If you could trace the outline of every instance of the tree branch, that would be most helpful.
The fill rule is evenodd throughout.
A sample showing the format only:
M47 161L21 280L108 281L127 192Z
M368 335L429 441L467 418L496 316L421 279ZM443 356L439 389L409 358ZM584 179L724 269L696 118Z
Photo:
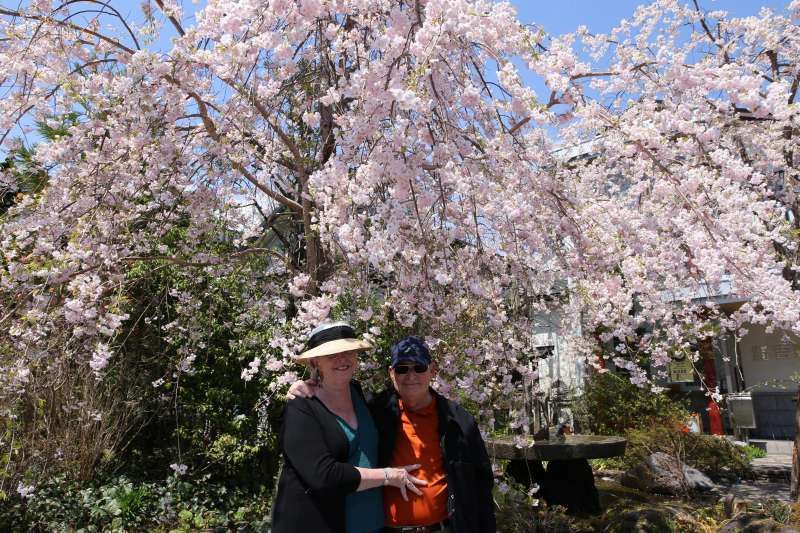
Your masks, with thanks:
M175 17L171 15L167 15L164 5L162 0L154 0L162 12L166 15L181 37L185 36L185 32L180 22Z
M130 54L134 54L136 50L130 48L113 39L95 31L77 25L73 23L40 16L27 14L17 11L10 10L0 7L0 15L5 15L13 17L17 17L29 20L35 20L44 23L52 23L63 26L81 33L89 34Z

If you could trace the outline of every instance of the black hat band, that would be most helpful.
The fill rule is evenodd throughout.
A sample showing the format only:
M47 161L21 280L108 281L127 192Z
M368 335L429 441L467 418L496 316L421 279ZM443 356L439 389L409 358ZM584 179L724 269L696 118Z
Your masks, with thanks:
M357 339L355 332L352 327L345 325L339 325L319 331L312 336L307 343L307 350L310 350L325 343L336 340L345 339Z

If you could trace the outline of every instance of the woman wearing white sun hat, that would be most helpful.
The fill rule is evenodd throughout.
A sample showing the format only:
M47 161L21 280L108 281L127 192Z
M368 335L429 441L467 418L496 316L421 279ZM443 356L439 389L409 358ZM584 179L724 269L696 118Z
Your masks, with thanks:
M402 468L374 468L378 460L378 434L368 410L360 386L352 380L357 364L357 354L372 347L369 343L357 337L352 327L345 322L324 323L311 331L306 350L296 359L309 365L318 376L320 384L315 397L291 399L286 406L280 444L285 461L275 498L272 529L273 533L329 532L334 533L373 533L381 530L384 522L381 486L397 487L405 499L409 490L420 495L416 486L427 483L409 475L420 465L409 465Z

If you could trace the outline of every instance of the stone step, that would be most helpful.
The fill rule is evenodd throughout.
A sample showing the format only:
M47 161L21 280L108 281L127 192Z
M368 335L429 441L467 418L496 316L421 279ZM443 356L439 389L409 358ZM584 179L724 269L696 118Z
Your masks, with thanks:
M748 443L752 446L760 448L766 451L768 455L787 455L791 456L793 448L794 442L790 440L777 440L755 439L750 439Z
M754 459L752 462L753 475L758 479L769 481L775 481L788 482L791 478L791 456L767 456L769 457Z

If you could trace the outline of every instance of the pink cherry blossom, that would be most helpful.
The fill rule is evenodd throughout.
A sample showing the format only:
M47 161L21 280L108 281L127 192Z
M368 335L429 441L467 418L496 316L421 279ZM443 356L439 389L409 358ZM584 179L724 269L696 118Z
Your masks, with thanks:
M0 12L0 64L4 91L0 106L0 154L29 145L34 122L59 133L36 141L32 163L48 176L46 188L25 194L0 218L0 301L4 302L0 340L15 360L2 362L0 384L14 396L24 391L31 368L56 368L66 360L102 378L137 326L129 280L144 267L181 269L187 285L162 295L177 311L159 326L174 355L168 375L192 371L194 359L205 354L208 333L193 318L211 302L197 278L235 278L246 294L240 314L224 325L251 356L242 363L242 379L262 379L275 391L298 377L293 361L313 325L330 318L347 318L372 335L397 336L401 327L435 339L441 390L463 395L478 404L488 425L495 409L511 409L516 427L527 428L518 375L536 376L537 319L551 315L564 355L597 365L597 340L618 343L613 359L642 386L681 349L717 328L734 334L752 323L798 332L800 301L798 287L797 76L800 54L797 0L788 5L790 16L769 12L735 20L663 0L639 8L606 36L581 27L574 34L547 37L519 23L510 4L485 0L427 0L414 4L355 0L209 1L188 25L177 2L166 2L150 31L168 24L177 37L159 52L111 16L100 25L82 26L63 8L46 1ZM547 88L543 95L526 86L517 65L525 65ZM725 313L713 300L724 292L742 305ZM17 187L18 177L3 170L0 189ZM386 353L374 353L369 364L386 365ZM270 341L254 343L254 331Z

